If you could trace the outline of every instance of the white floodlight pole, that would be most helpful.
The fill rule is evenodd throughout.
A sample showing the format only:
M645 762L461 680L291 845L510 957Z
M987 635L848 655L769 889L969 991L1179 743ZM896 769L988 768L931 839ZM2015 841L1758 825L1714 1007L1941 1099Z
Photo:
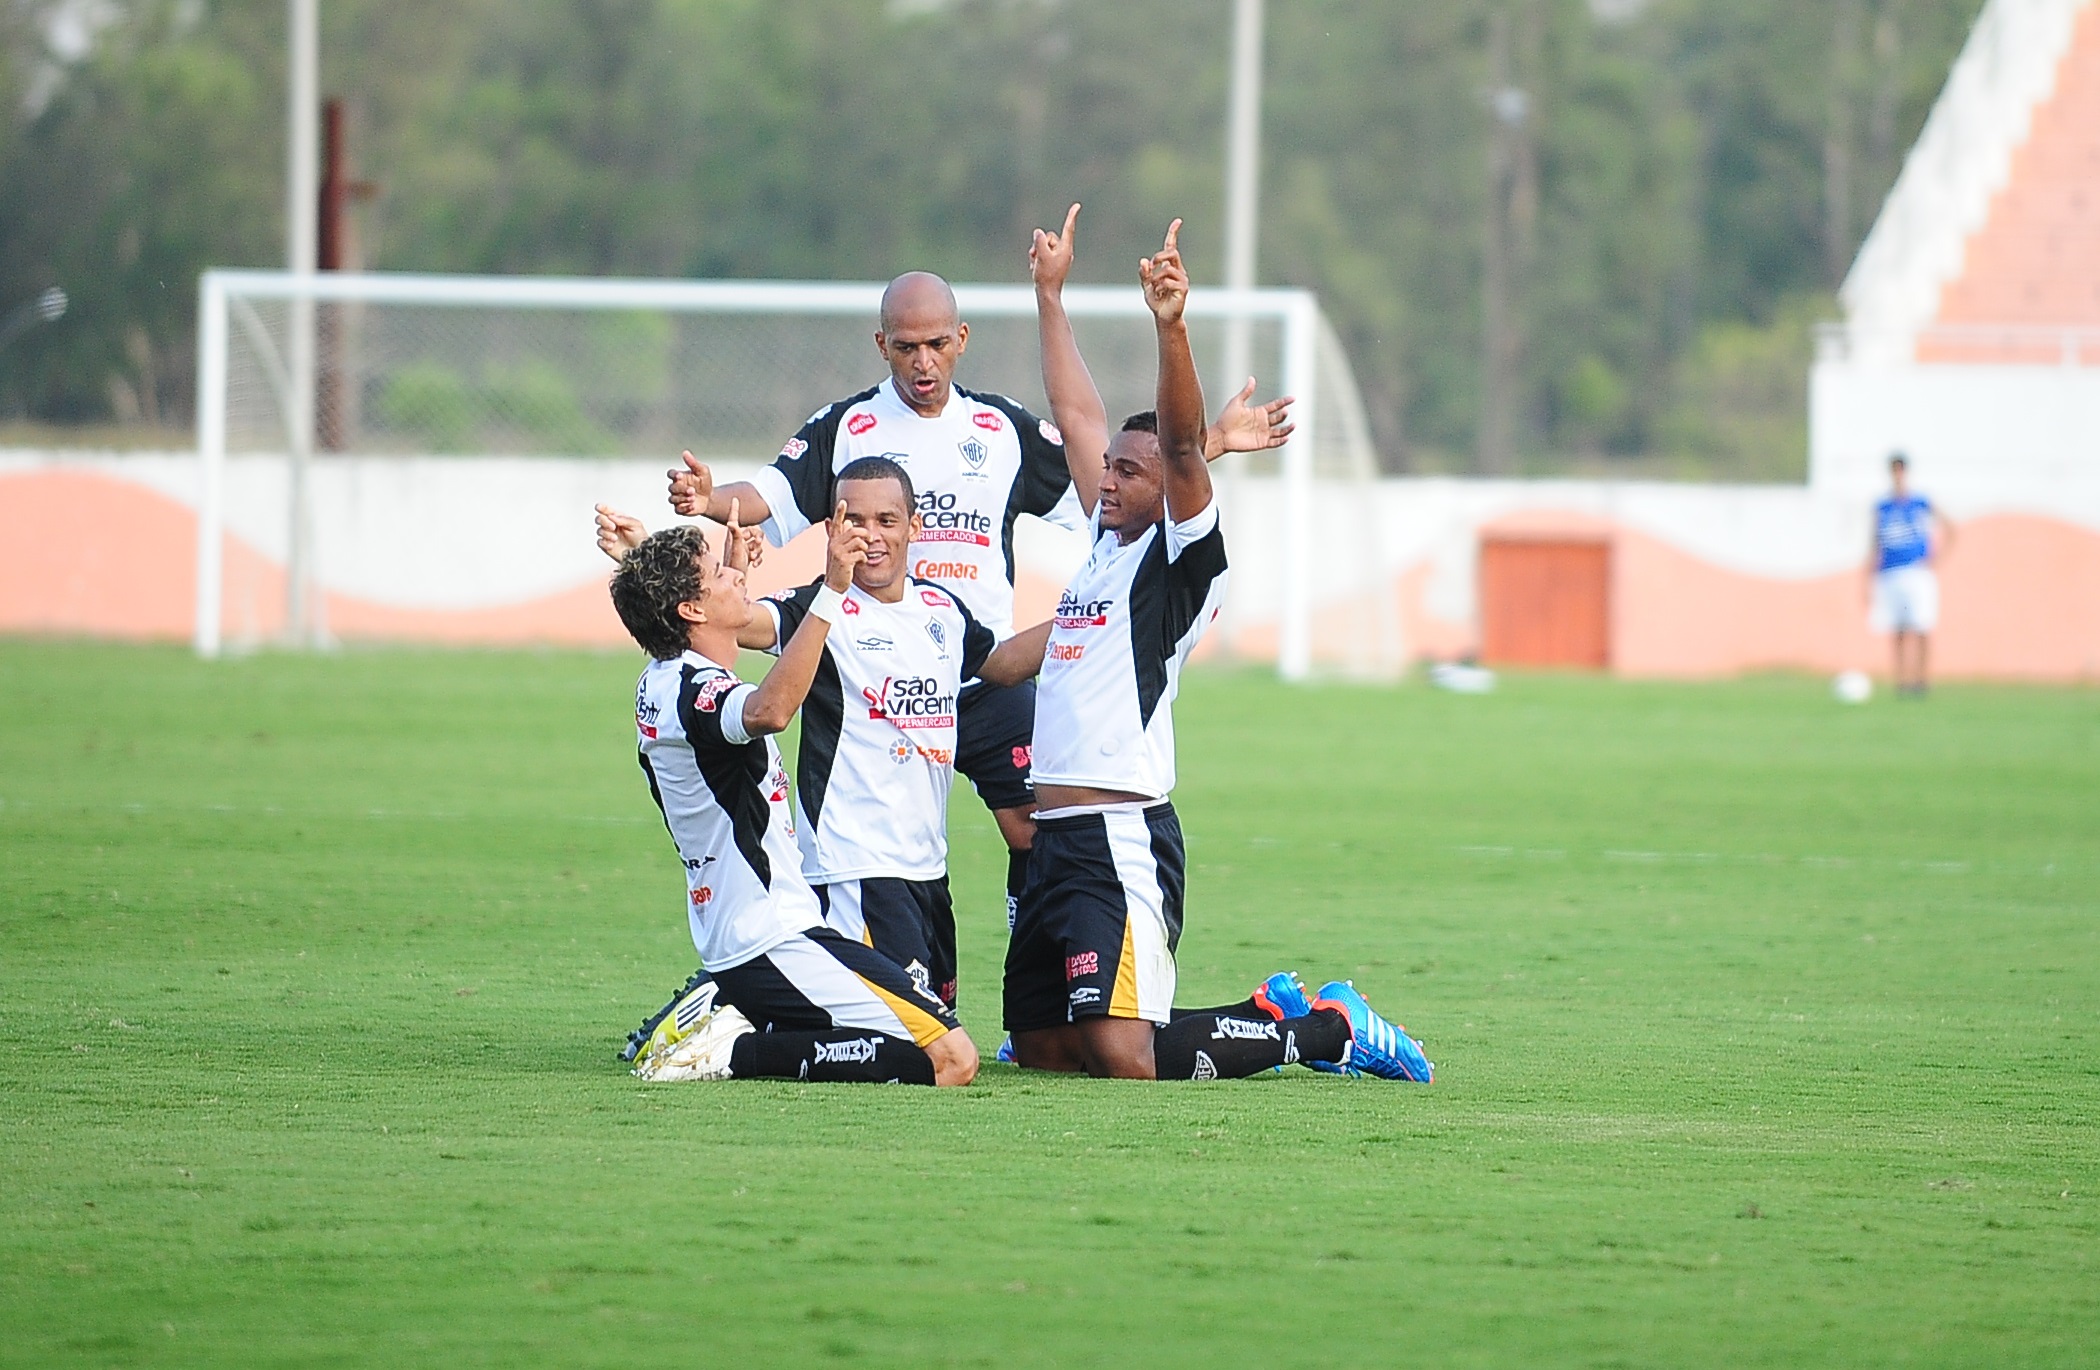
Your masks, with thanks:
M1255 288L1257 258L1264 0L1235 0L1225 174L1225 285L1229 290L1246 291ZM1227 395L1241 385L1251 368L1252 320L1241 313L1226 318L1221 381ZM1246 457L1234 452L1224 458L1224 512L1234 523L1229 531L1234 537L1254 526L1240 511ZM1241 620L1229 595L1221 637L1229 648L1236 645Z
M224 284L213 272L205 273L200 290L198 357L197 437L199 464L197 519L198 536L194 649L201 658L215 658L220 654L222 637L223 568L223 478L226 438L226 394L228 305Z
M1318 363L1321 319L1317 298L1306 292L1293 297L1284 327L1284 387L1297 397L1293 417L1297 430L1282 449L1283 519L1283 567L1279 624L1278 670L1284 680L1303 681L1311 674L1311 639L1314 478L1314 435L1317 430Z
M315 427L315 304L312 294L301 292L290 300L286 354L289 384L286 409L289 488L287 563L287 635L294 644L307 645L315 638L310 470ZM289 0L287 268L301 283L310 285L317 266L318 237L319 47L317 0Z

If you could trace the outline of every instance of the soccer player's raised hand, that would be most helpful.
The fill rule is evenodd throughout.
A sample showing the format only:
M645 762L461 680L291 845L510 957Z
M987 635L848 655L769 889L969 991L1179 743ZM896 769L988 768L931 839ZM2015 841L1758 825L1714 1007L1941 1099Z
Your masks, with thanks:
M1039 291L1055 292L1061 290L1070 272L1074 259L1076 222L1081 206L1075 202L1068 209L1062 230L1057 232L1035 229L1028 260L1032 279Z
M1211 459L1230 451L1259 451L1281 446L1296 428L1289 420L1289 408L1295 400L1287 395L1258 406L1250 404L1257 383L1250 376L1246 383L1231 399L1217 417L1206 442L1206 457Z
M828 541L825 583L832 589L842 593L851 585L855 568L865 561L869 544L869 536L866 528L848 522L845 503L841 500L827 525Z
M724 566L734 570L746 571L760 564L763 558L764 539L760 529L742 527L740 520L740 501L732 497L727 521L723 549Z
M1178 218L1169 225L1161 252L1140 260L1139 267L1146 303L1160 323L1173 324L1181 320L1189 289L1189 283L1178 248L1178 234L1183 221Z
M602 503L595 506L596 537L598 548L617 564L629 553L647 538L647 530L637 518L619 513Z
M675 512L686 517L701 517L707 514L714 484L711 470L696 459L689 450L682 454L683 466L670 468L667 472L670 503Z

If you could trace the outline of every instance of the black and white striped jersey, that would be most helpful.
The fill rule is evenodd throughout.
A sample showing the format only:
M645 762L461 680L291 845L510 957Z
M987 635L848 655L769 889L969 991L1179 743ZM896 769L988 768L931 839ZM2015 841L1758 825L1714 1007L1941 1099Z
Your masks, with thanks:
M1059 602L1038 683L1032 774L1036 785L1065 785L1122 791L1156 799L1170 794L1176 778L1172 704L1187 657L1219 612L1226 586L1227 563L1216 501L1187 521L1155 524L1127 545L1093 518L1094 543L1088 559L1072 579Z
M718 664L688 650L678 659L650 662L641 675L635 695L638 759L686 870L690 932L703 965L714 971L736 966L823 922L820 905L801 871L785 771L772 737L749 738L743 727L743 708L754 687Z
M924 528L910 550L910 574L946 585L967 603L974 616L1002 640L1013 631L1013 524L1022 513L1047 517L1068 503L1060 520L1079 526L1062 437L1055 426L1005 396L954 388L942 414L927 419L908 407L890 380L817 411L753 481L772 513L763 530L776 546L831 515L833 478L853 459L887 456L910 474Z
M804 876L814 885L879 877L934 880L946 873L946 809L954 771L958 695L995 645L992 635L944 586L911 577L897 603L883 603L856 586L848 588L804 706L795 785ZM764 602L777 623L776 649L793 637L823 581Z

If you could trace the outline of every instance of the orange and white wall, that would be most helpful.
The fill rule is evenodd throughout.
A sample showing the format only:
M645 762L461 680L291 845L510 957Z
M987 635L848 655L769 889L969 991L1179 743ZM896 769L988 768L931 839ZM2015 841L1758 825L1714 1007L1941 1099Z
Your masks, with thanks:
M1455 658L1479 645L1478 554L1483 537L1541 536L1601 542L1610 549L1610 669L1628 676L1712 677L1756 669L1878 667L1885 652L1866 630L1863 595L1869 516L1864 498L1810 487L1401 479L1318 486L1316 519L1325 555L1315 571L1315 659L1330 666L1401 657ZM666 518L662 464L648 462L409 458L322 458L315 468L316 557L326 630L338 639L470 644L625 645L605 594L606 565L592 543L591 507L602 500L659 522ZM80 454L0 452L0 632L187 641L194 612L196 459L188 454ZM2100 679L2100 490L2052 509L1955 493L1942 496L1962 530L1944 566L1945 606L1937 662L1950 675L2051 680ZM229 644L267 644L284 625L284 486L281 463L238 457L229 462L224 620ZM1215 644L1253 658L1273 658L1283 576L1274 484L1253 478L1240 485L1241 511L1228 524L1234 572L1230 614ZM1021 622L1045 614L1084 549L1079 536L1024 519L1018 538ZM762 589L797 583L817 573L820 549L809 535L770 556L755 578Z

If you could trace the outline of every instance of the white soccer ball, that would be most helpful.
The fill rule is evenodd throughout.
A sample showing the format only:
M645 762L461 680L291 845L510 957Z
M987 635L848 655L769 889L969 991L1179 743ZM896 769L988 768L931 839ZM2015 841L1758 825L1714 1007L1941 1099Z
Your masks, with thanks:
M1848 670L1838 674L1833 681L1833 695L1838 701L1848 704L1860 704L1869 701L1873 689L1871 679L1864 671Z

